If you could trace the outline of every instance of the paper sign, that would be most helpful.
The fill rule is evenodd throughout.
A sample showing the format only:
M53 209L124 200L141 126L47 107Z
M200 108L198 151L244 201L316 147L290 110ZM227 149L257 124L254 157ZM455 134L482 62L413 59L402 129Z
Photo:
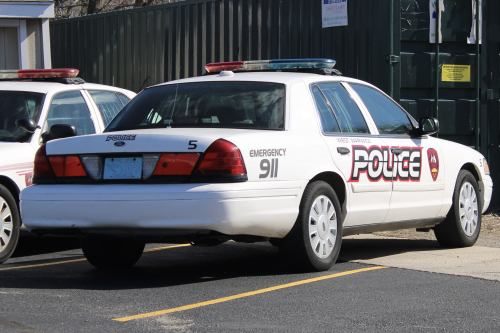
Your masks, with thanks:
M476 42L476 0L471 0L472 4L472 22L470 35L467 40L468 45L469 44L475 44ZM482 42L482 7L481 0L477 0L479 3L479 44L483 43Z
M470 82L470 66L468 65L443 65L442 68L442 79L440 79L444 82Z
M322 0L322 26L323 28L339 26L348 26L347 15L347 0Z
M437 9L437 5L436 0L430 0L429 3L429 12L430 18L429 23L430 21L429 30L429 42L431 43L435 43L436 41L436 27ZM441 22L441 16L443 15L439 15L438 32L438 43L442 43ZM439 11L441 14L444 10L444 4L443 0L439 0Z

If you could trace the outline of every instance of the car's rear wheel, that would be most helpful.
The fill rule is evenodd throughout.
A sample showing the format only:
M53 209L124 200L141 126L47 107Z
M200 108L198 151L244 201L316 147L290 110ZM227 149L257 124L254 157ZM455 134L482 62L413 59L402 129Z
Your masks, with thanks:
M0 263L4 262L11 257L14 252L18 242L20 229L20 218L15 199L6 187L0 185Z
M80 241L84 255L92 265L98 268L124 268L133 266L139 259L144 251L145 243L136 241L128 238L105 238L89 236L90 237L81 238Z
M330 269L336 261L338 257L341 245L342 237L342 218L339 201L335 192L325 181L316 181L311 183L306 187L301 201L298 218L293 228L287 236L278 242L279 249L287 258L291 264L301 269L311 271L322 271Z
M458 176L454 191L452 206L445 220L434 228L435 235L439 243L445 247L466 247L473 246L478 239L481 227L481 218L482 206L479 195L478 185L476 180L470 172L466 170L461 170Z

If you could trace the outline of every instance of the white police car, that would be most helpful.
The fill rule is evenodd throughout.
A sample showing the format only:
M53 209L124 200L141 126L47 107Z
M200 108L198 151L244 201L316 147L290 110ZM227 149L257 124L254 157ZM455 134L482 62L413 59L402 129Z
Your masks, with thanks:
M334 61L324 59L231 62L206 65L209 75L175 81L147 88L122 110L101 135L52 141L41 147L36 156L33 185L21 193L21 210L24 223L35 235L60 234L81 235L83 251L90 263L98 267L131 266L141 257L145 242L189 242L200 245L214 245L229 240L248 242L269 239L294 263L308 270L326 270L332 266L338 255L343 235L404 228L433 228L440 243L445 246L472 246L476 241L481 227L481 215L488 207L492 192L492 183L484 156L473 149L429 136L438 130L437 119L424 118L417 122L387 95L366 82L335 75Z
M69 124L74 126L78 135L100 133L128 101L136 95L132 91L102 85L90 84L76 77L78 70L72 69L51 69L49 70L0 70L0 237L0 264L8 259L14 251L18 240L21 221L19 217L18 206L20 190L31 184L34 156L40 145L51 138L51 126L55 124Z

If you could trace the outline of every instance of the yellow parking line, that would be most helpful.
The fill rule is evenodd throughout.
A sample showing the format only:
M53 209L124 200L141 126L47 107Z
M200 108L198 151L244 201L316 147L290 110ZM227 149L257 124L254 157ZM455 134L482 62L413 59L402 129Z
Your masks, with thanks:
M182 247L191 246L191 244L182 244L178 245L162 247L153 248L151 249L143 251L145 252L150 252L162 250L169 249L177 248Z
M1 268L0 271L12 270L17 269L29 268L46 266L53 265L69 263L75 262L86 261L85 257L81 259L78 259L62 261L48 263L31 265L22 266L10 267L5 268Z
M29 268L46 266L62 264L77 262L86 261L86 260L87 259L83 258L81 259L77 259L61 261L47 263L30 265L22 266L10 267L4 268L0 268L0 271ZM143 251L145 252L150 252L163 250L168 249L190 246L190 244L183 244L179 245L171 246L154 248L147 250Z
M387 268L387 266L375 266L366 268L353 270L309 279L294 282L257 290L216 299L169 309L152 312L114 319L112 320L123 322L150 317L166 314L188 310L196 308L215 304L229 301L237 299L256 295L277 290L301 285L333 278L379 269Z

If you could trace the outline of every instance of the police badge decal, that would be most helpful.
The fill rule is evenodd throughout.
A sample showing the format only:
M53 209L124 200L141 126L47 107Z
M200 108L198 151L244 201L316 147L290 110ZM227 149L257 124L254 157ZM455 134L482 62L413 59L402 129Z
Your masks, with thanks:
M431 174L434 181L437 179L439 170L439 163L438 154L436 150L432 148L428 148L427 152Z

